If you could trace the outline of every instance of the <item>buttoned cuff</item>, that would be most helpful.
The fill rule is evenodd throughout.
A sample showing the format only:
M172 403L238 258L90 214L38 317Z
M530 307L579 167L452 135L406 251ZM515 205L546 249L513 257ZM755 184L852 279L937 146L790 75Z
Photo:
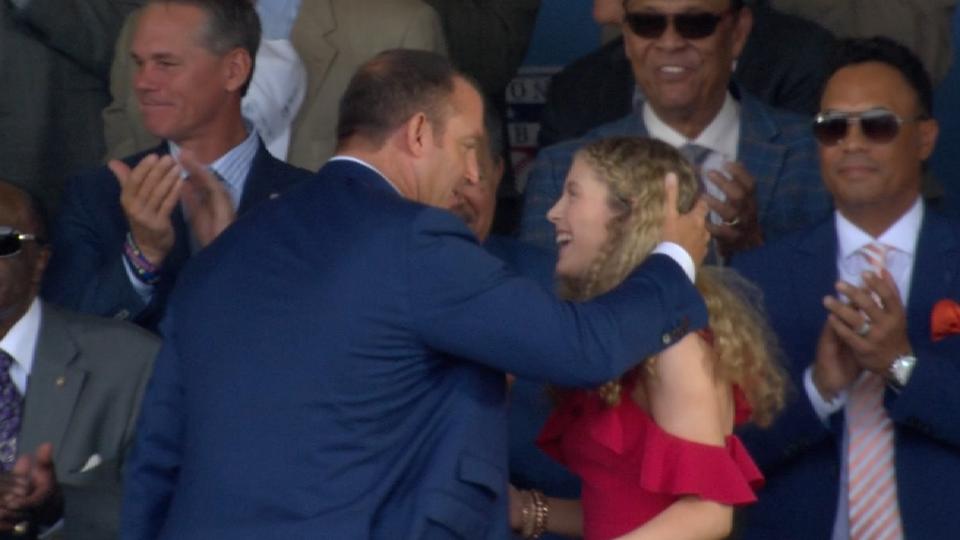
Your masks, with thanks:
M38 540L54 540L60 538L58 534L63 528L64 523L62 518L50 526L46 528L41 528L41 530L37 536Z
M812 366L804 370L803 382L805 391L810 402L816 414L825 425L828 425L829 417L840 410L845 406L847 399L847 390L840 391L832 400L826 400L820 393L813 380L812 370Z
M121 256L122 261L129 281L134 290L141 298L145 304L149 304L152 298L154 290L154 287L145 283L138 278L131 267L127 258L122 255Z
M695 265L692 258L683 247L678 244L671 242L661 242L654 248L653 253L663 254L668 256L676 262L683 270L691 282L695 282L696 272Z

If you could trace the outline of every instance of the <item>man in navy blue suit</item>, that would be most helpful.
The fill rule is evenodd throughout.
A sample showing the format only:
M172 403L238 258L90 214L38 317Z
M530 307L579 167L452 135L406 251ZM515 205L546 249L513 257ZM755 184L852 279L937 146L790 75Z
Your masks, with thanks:
M437 54L399 49L380 54L357 71L341 103L338 152L312 180L238 222L195 258L181 275L162 326L166 340L147 391L126 478L121 537L130 539L363 538L503 538L508 534L504 371L568 385L591 385L605 381L707 322L705 308L682 265L704 257L708 236L704 227L705 204L685 217L666 209L663 246L618 289L586 305L561 302L537 283L517 276L481 248L460 219L440 208L454 205L454 187L465 177L478 182L476 154L483 133L482 100L476 88ZM667 186L675 202L675 184Z
M932 321L934 306L942 299L960 299L960 222L937 215L924 205L920 193L923 164L933 150L939 128L933 119L931 82L919 60L905 48L885 38L844 42L824 91L813 131L818 141L822 175L837 210L830 219L756 251L735 256L732 265L761 286L774 329L780 337L798 391L770 430L751 430L741 435L768 479L759 501L744 515L744 539L951 538L960 528L955 491L960 469L960 336L938 333L939 320Z
M130 53L138 66L133 83L147 130L165 140L161 146L75 177L68 184L54 235L54 253L43 290L45 299L83 312L132 320L152 329L159 320L175 278L191 254L207 245L240 214L310 177L309 173L272 158L251 126L241 117L241 100L249 83L261 31L258 16L250 0L155 0L148 3L138 24Z

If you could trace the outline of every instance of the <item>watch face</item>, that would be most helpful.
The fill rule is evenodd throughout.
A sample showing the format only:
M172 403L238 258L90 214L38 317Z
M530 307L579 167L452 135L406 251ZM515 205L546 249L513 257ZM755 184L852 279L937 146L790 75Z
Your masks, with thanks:
M904 357L900 357L894 360L890 367L891 376L899 386L904 386L908 380L913 367L916 361L916 357L906 356Z

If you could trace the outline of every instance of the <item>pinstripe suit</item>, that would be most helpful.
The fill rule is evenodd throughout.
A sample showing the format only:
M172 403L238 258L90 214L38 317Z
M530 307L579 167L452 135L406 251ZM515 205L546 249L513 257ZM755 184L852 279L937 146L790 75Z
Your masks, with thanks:
M831 207L830 199L821 183L815 143L810 132L809 122L801 116L767 106L751 95L732 87L735 96L739 93L741 111L738 159L754 177L760 224L766 240L776 239L791 231L820 220L829 214ZM541 150L527 183L521 227L521 240L549 249L555 249L553 227L546 221L546 213L560 196L564 179L576 150L591 141L612 136L647 136L647 130L639 114L632 113L621 119L599 126L581 138L551 146Z

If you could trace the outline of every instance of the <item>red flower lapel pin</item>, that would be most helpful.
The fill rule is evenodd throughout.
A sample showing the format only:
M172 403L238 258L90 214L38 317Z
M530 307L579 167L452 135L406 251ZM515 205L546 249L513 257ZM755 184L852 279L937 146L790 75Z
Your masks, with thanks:
M943 299L936 303L931 313L931 336L934 342L955 334L960 334L960 304L953 300Z

